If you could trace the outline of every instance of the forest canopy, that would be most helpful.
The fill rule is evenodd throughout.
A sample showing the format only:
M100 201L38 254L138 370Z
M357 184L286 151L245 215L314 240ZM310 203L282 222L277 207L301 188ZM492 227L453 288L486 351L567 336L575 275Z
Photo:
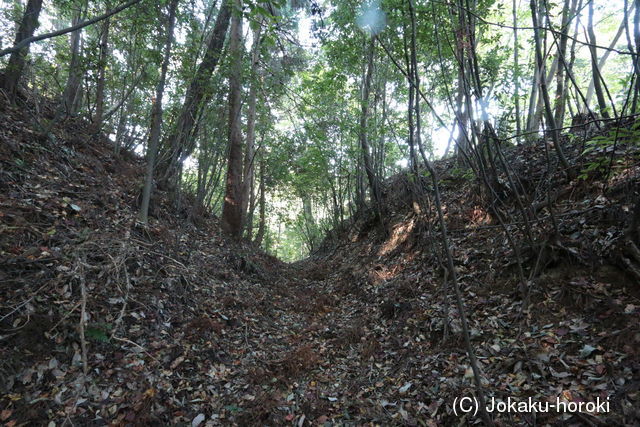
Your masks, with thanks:
M469 158L487 133L504 145L528 144L545 134L554 140L568 126L634 115L638 110L638 55L640 15L636 1L568 0L553 2L546 0L401 0L358 2L347 0L313 1L178 0L148 1L29 0L4 2L0 9L0 42L4 95L15 101L26 86L58 102L57 119L82 116L114 141L116 152L131 150L150 159L142 199L141 220L146 223L150 201L157 189L170 191L177 207L184 196L197 200L188 216L194 219L206 212L221 216L230 234L252 241L284 260L297 260L316 251L328 230L339 229L370 201L380 198L380 184L403 169L419 173L420 163L455 155ZM566 163L559 143L554 150L561 163ZM472 158L460 168L473 169Z

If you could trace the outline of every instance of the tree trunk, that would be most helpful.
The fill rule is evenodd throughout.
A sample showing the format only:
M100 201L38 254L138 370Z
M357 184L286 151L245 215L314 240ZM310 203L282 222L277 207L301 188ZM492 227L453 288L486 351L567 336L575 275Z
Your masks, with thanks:
M71 59L69 65L69 71L65 89L63 93L63 102L66 115L71 116L75 115L79 109L81 85L83 73L80 67L80 53L81 29L71 32L70 45L71 43ZM72 25L77 25L82 19L83 11L86 5L82 5L73 18Z
M566 58L566 54L568 42L568 37L570 18L573 19L578 0L565 0L562 15L560 40L558 50L558 54L563 62ZM565 71L563 66L558 66L556 76L556 96L554 116L555 121L558 126L562 127L564 120L565 102L566 96L564 71Z
M252 180L248 197L249 197L249 202L247 211L245 224L246 232L246 241L253 241L253 228L254 216L256 205L255 180Z
M259 224L257 233L254 242L255 245L259 247L262 243L265 234L266 226L266 211L265 180L264 161L261 161L260 166L260 181L259 190L260 194L259 203Z
M593 29L593 15L594 11L593 4L594 0L590 0L588 6L588 20L587 31L589 38L589 50L591 58L592 73L595 92L601 114L603 118L609 118L608 107L604 95L598 63L597 52L595 46L597 41L595 33Z
M101 30L99 51L98 74L96 89L96 110L93 122L96 129L98 132L102 127L103 123L104 109L105 77L108 55L108 44L110 24L110 19L107 19L103 22Z
M632 104L632 113L635 113L640 95L640 0L635 0L634 26L635 52L635 58L634 65L636 76L635 89Z
M551 106L548 93L545 76L545 70L540 41L539 33L537 9L535 0L531 0L530 5L534 30L535 49L536 61L540 71L541 78L539 90L544 102L546 121L546 126L548 130L550 130L555 150L562 165L570 176L571 175L570 168L560 144L559 132L556 128L555 120Z
M448 235L441 201L438 178L434 168L422 149L420 149L420 153L425 166L430 173L435 197L434 201L440 227L442 245L446 255L448 272L452 275L452 281L456 296L456 300L463 331L463 335L467 352L472 370L475 384L478 395L480 415L487 426L493 426L492 421L485 409L485 399L480 376L478 364L470 339L469 329L461 293L458 282L452 254L448 239ZM412 0L408 0L412 27L412 73L410 72L408 78L414 82L410 86L415 87L416 97L417 99L420 93L419 84L419 76L417 65L415 44L416 32L416 18L415 11ZM419 103L415 110L409 112L409 123L410 131L415 131L416 144L421 147L420 139L421 129L421 123L418 117L416 117L415 124L415 129L411 129L412 125L412 114L419 115ZM462 1L458 1L458 5L462 6ZM463 7L459 7L460 12L462 13Z
M541 121L545 110L544 98L542 94L538 97L535 112L533 119L531 123L531 131L537 132L539 130ZM547 90L553 81L553 78L558 68L559 62L559 56L555 55L550 68L548 72L546 72L546 77L544 80L545 86ZM539 85L541 82L539 80ZM542 74L539 75L542 77Z
M373 72L373 62L375 46L375 38L371 37L367 49L367 64L366 73L363 80L362 93L360 123L360 134L359 136L363 159L365 172L370 186L372 204L376 207L377 215L381 216L381 197L378 180L373 169L367 135L367 121L369 106L369 97Z
M218 14L206 52L187 91L183 105L174 131L168 139L169 151L162 166L164 173L162 180L165 184L175 184L180 162L190 155L194 147L192 138L199 109L209 101L212 92L205 90L210 82L212 74L218 63L229 25L231 14L231 8L227 0L223 0L220 10Z
M602 70L611 52L615 47L619 40L625 28L625 23L623 19L614 37L609 46L609 49L604 52L602 56L598 62L598 69ZM593 97L594 92L595 80L595 76L592 76L587 92L586 96L587 102L590 102ZM630 12L633 10L635 5L631 5L631 9L628 11Z
M146 224L148 220L148 213L153 183L154 168L159 144L163 113L162 104L163 97L166 81L166 77L171 56L171 50L175 23L176 11L179 0L172 0L169 7L168 19L166 29L166 37L163 61L161 67L160 77L156 87L156 96L155 101L152 106L151 124L147 154L147 160L145 180L143 191L143 196L138 218L142 223Z
M525 128L527 132L532 132L535 113L536 113L536 107L538 103L538 94L540 75L540 71L536 61L534 68L534 73L532 79L531 90L529 98L529 103L527 113L527 119ZM527 135L527 139L535 139L535 135Z
M243 47L242 40L242 17L240 12L242 5L242 0L234 0L234 8L238 9L231 19L231 24L229 46L229 54L231 58L229 82L229 115L228 154L228 163L222 219L222 228L237 240L241 237L243 220L242 215L242 180L243 170L241 120L241 96L242 54Z
M260 41L262 24L261 21L253 31L253 44L251 54L251 73L252 79L250 85L247 110L247 125L246 142L244 160L242 188L242 204L241 209L243 217L246 219L250 200L251 202L254 176L255 138L256 111L257 103L257 96L260 77L259 65L260 47ZM249 226L249 220L246 225Z
M29 48L30 47L26 46L18 51L12 53L10 57L6 68L4 72L4 78L3 87L10 99L14 102L17 94L19 83L23 73ZM39 25L38 19L42 6L43 0L28 0L20 25L17 32L14 45L16 45L23 40L33 36L34 31Z
M516 127L516 133L519 137L515 141L519 140L522 129L521 128L520 106L519 83L519 79L520 75L519 70L519 49L518 40L517 17L517 1L513 0L512 5L513 32L514 40L513 56L514 60L514 95Z
M304 224L307 240L307 245L310 254L315 250L315 246L317 230L316 223L313 214L311 200L308 194L304 194L301 198L303 206L303 216Z
M126 145L125 141L127 134L127 119L130 115L132 111L133 107L133 103L130 97L125 103L124 107L120 113L117 124L116 129L116 139L115 154L119 156L122 147Z

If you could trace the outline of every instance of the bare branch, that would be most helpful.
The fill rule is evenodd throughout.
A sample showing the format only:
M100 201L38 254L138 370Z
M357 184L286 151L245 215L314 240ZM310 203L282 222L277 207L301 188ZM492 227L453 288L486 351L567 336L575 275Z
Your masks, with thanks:
M103 14L88 20L83 21L75 25L59 30L27 38L23 40L14 46L0 51L0 57L4 56L11 53L19 51L32 43L66 34L83 28L101 21L110 17L142 1L143 0L130 0L130 1L122 5Z

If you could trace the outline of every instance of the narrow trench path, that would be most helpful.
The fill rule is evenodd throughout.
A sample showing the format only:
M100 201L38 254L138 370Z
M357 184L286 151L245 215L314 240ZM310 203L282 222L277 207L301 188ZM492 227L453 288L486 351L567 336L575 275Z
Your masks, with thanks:
M371 322L371 318L380 316L377 306L367 305L373 300L355 289L360 285L356 277L352 283L346 283L335 274L327 273L326 268L308 260L296 264L282 267L274 284L265 286L272 297L273 305L249 321L248 332L253 337L247 343L249 352L244 363L253 366L249 370L249 381L269 390L261 399L268 401L281 393L289 405L290 415L295 415L298 421L303 414L307 420L321 422L337 418L347 422L363 418L388 422L400 416L397 422L403 422L402 414L410 418L398 397L408 392L413 385L407 382L397 383L398 379L426 367L417 365L401 333L391 338L398 350L383 355L381 343L389 338L388 321L398 323L391 328L402 330L407 319L400 314L392 314L382 322ZM264 412L253 416L271 417L276 415L265 407Z

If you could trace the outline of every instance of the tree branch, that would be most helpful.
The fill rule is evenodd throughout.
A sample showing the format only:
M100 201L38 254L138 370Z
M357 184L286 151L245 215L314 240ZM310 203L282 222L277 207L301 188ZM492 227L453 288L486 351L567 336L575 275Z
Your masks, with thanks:
M103 14L88 20L83 21L73 26L59 30L24 39L14 46L0 51L0 58L8 54L19 51L34 42L63 35L67 33L75 31L96 23L108 18L142 1L143 0L130 0L130 1L122 5Z

